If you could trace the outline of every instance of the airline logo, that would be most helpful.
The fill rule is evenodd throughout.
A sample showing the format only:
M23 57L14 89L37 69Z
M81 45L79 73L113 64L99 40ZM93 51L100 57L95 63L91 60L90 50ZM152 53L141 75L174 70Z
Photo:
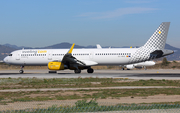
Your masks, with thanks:
M38 50L38 53L47 53L47 51L45 50Z
M157 32L160 34L161 34L161 31Z
M35 54L40 53L47 53L47 51L45 50L23 50L22 53L31 53Z
M22 53L32 53L36 54L37 52L38 51L30 50L23 50Z

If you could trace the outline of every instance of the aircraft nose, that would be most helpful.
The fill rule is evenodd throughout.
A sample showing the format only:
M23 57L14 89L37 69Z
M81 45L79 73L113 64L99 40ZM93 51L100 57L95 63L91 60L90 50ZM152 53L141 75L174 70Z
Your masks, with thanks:
M3 60L3 62L7 63L8 62L8 58L6 56Z

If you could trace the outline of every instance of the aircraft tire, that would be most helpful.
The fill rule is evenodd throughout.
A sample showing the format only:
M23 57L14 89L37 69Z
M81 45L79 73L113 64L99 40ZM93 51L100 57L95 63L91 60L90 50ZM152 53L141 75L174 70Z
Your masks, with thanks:
M73 71L77 74L81 73L81 70L79 69L77 69Z
M88 73L93 73L95 71L91 68L90 68L88 69L87 70Z
M49 73L57 73L57 71L49 71Z
M22 74L25 72L22 70L20 70L19 73Z

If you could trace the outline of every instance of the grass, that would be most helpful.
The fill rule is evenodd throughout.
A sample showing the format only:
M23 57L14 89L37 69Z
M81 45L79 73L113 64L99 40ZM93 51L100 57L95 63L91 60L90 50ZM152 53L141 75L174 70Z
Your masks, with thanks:
M105 112L110 111L108 112L117 111L115 112L120 111L144 112L146 111L136 111L139 110L150 110L155 109L152 111L157 111L157 109L161 109L163 110L158 112L165 112L163 111L169 112L165 110L168 109L172 110L173 109L177 111L180 107L180 105L178 104L122 104L111 106L102 106L98 105L98 103L94 100L89 101L91 102L86 102L86 100L81 100L83 101L77 101L75 106L62 106L58 107L57 105L52 105L51 107L45 108L36 108L32 109L18 110L8 110L3 112L10 113L31 113L29 112L38 113L45 113L43 112L50 113L54 112L61 113L78 112L101 112L101 111Z
M93 98L98 99L114 98L119 99L122 97L136 98L137 97L144 97L145 100L147 96L160 95L158 94L173 95L179 95L180 93L180 89L178 88L169 88L159 89L153 88L155 89L109 89L87 90L65 91L41 91L37 89L37 91L32 91L22 92L24 91L16 92L1 92L0 95L0 105L7 105L7 103L17 102L36 101L60 100L65 100L84 99L89 99ZM146 80L141 80L135 81L127 79L117 78L114 79L110 78L87 78L65 79L58 78L48 79L26 78L19 78L15 79L11 78L2 78L4 79L0 79L0 86L4 86L4 89L9 88L11 89L16 87L21 88L27 87L28 88L33 88L54 87L85 87L100 87L121 86L179 86L179 80L164 80L166 79L158 80L152 80L154 79ZM179 104L180 102L176 102L175 104Z
M65 91L42 91L38 90L38 88L55 88L59 87L66 88L72 87L70 88L77 87L101 87L122 86L179 86L180 82L180 80L164 80L166 79L158 80L151 79L149 80L141 80L135 81L127 79L118 78L112 79L114 78L82 78L78 77L80 78L73 78L69 79L65 78L40 79L36 78L6 78L0 79L0 89L10 89L31 88L37 88L37 90L38 91L16 92L1 92L0 95L0 103L4 103L4 101L9 100L9 102L22 101L35 101L56 100L63 100L82 99L97 98L101 99L112 98L116 98L127 97L134 98L139 96L144 97L156 95L160 94L173 95L179 95L180 93L180 89L178 88L165 88L155 89L157 88L151 89L107 89L91 90L87 90Z
M168 88L164 89L109 89L101 90L103 89L95 90L87 90L81 91L83 90L77 91L61 91L43 92L39 91L35 92L12 92L14 93L8 92L3 92L0 94L1 98L0 103L4 102L5 100L9 100L9 102L24 101L38 101L57 100L64 100L83 99L88 99L93 98L98 99L114 98L119 99L122 97L127 97L131 98L140 97L144 97L156 95L162 94L169 95L179 95L180 93L180 89L178 88Z
M136 80L138 81L128 79L118 78L90 78L92 77L87 78L83 78L79 77L80 78L54 78L50 79L32 78L0 78L0 90L9 89L32 89L45 88L76 88L95 87L104 87L123 86L175 86L179 87L180 85L180 80L164 80L166 79L158 80L152 80L154 79L146 80Z

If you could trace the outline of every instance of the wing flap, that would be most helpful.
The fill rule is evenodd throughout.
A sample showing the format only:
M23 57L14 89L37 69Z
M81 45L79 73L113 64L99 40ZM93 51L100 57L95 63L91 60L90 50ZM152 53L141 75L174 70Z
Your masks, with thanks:
M82 62L87 66L93 66L99 64L97 62L86 60L79 60Z

